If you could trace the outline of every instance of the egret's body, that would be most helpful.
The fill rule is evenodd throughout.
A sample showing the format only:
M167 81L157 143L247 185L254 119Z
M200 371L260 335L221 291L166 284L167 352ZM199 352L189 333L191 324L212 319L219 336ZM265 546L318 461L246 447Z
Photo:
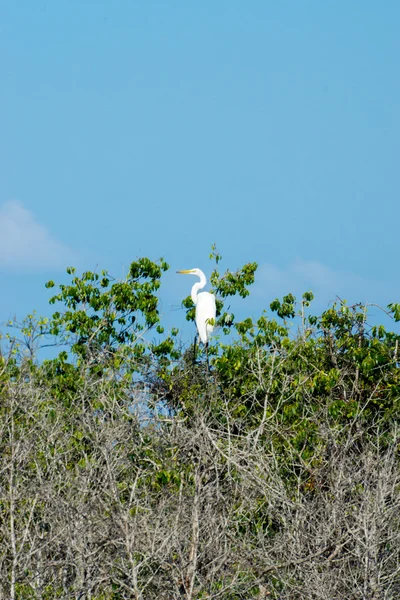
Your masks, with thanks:
M195 320L200 339L203 344L207 344L214 327L215 313L216 315L215 298L210 292L201 292L197 294L196 315Z
M207 283L206 275L199 269L197 268L188 270L178 271L178 273L185 274L190 274L197 275L200 279L200 281L194 284L191 291L191 298L196 307L195 316L196 326L201 342L205 345L207 345L211 334L214 328L216 313L216 309L215 296L208 292L200 292Z

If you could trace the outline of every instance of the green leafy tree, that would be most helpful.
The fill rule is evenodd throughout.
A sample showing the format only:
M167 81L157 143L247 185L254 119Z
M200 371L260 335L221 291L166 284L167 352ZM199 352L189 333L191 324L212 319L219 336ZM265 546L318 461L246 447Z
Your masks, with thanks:
M157 264L146 258L142 258L130 265L129 273L124 281L115 281L106 270L99 273L86 271L81 277L74 276L70 285L60 285L58 293L49 300L53 304L58 302L65 306L66 310L54 313L50 322L49 333L59 338L61 343L67 344L77 359L87 361L94 354L104 353L104 363L113 358L120 348L128 348L133 357L138 360L146 355L148 349L158 355L167 355L172 348L172 340L168 339L159 344L147 342L146 334L155 328L159 334L163 332L160 322L157 293L159 289L162 273L168 269L168 265L162 258ZM76 273L74 268L68 268L67 273L72 276ZM54 288L54 281L49 281L45 287Z

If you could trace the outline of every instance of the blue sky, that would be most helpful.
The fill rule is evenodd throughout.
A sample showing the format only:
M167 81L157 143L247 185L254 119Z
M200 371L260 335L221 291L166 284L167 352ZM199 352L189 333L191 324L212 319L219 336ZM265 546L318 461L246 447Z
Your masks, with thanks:
M109 268L115 276L123 276L130 262L139 256L165 257L171 266L162 293L163 309L168 318L182 318L177 308L194 280L175 275L176 269L198 267L210 272L208 253L215 241L224 258L222 267L233 269L249 260L261 264L248 310L260 310L279 294L313 289L322 308L338 294L350 300L383 303L400 300L399 265L400 49L400 3L370 1L208 1L60 0L56 2L22 0L15 4L9 0L0 5L0 226L0 322L16 313L19 318L34 308L48 313L45 280L64 281L63 269L73 263L80 269Z

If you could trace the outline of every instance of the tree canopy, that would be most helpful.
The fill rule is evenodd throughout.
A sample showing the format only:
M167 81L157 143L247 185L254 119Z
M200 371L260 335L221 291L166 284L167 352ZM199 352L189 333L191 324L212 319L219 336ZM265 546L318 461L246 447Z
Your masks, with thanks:
M203 349L182 342L177 325L167 331L159 310L162 276L170 268L164 259L141 258L133 262L124 281L114 279L107 271L77 273L71 266L67 270L68 284L47 283L55 311L49 319L30 314L20 323L9 322L3 333L0 360L0 597L13 599L67 599L108 600L176 598L199 599L393 599L400 596L400 488L398 415L400 406L399 336L400 304L392 303L385 310L392 318L393 332L379 324L370 325L368 304L349 305L339 299L319 315L312 314L313 293L307 290L299 300L290 293L274 300L258 317L236 318L227 305L231 296L247 297L256 278L257 263L248 263L235 270L221 271L221 256L213 246L210 283L217 300L216 332L209 349L209 370ZM194 307L190 296L182 300L188 321L194 321ZM40 347L53 346L52 358L40 359Z

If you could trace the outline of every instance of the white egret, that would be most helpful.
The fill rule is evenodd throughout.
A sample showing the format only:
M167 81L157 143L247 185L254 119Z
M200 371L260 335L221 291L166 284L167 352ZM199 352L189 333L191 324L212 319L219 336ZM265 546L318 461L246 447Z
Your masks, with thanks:
M191 290L191 298L196 307L195 315L195 319L198 332L201 342L207 347L210 335L214 328L216 313L216 307L215 296L208 292L198 292L206 286L207 282L205 274L198 268L176 271L180 274L189 274L198 276L201 280L194 284Z

